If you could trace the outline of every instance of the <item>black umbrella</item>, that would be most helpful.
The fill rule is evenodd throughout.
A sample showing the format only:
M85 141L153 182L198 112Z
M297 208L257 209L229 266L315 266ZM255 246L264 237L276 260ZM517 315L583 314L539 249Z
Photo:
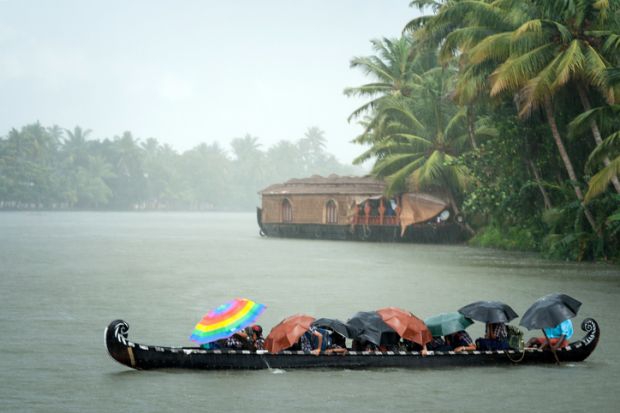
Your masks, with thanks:
M398 337L397 333L389 326L384 321L376 312L358 312L351 318L346 323L354 339L361 341L366 341L377 345L388 344L392 344L394 336Z
M518 315L511 307L504 303L497 301L478 301L465 306L457 311L469 318L486 323L506 323L518 317Z
M552 293L540 298L526 311L519 324L530 330L548 328L554 327L566 320L575 317L582 303L575 299L565 294L557 293Z
M312 324L313 326L318 327L329 329L339 334L344 337L349 338L353 338L354 335L350 332L348 326L340 320L334 319L325 318L321 318L316 320Z

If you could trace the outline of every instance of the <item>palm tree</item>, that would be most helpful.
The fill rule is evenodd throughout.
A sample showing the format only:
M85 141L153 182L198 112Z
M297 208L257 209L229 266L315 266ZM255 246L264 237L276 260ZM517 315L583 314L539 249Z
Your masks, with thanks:
M540 12L539 16L524 23L512 33L511 45L512 56L495 71L491 94L497 94L513 85L520 88L521 114L527 117L532 109L541 104L549 114L549 105L545 101L566 86L575 86L585 111L591 110L588 87L598 89L604 97L609 94L609 89L603 80L603 73L615 56L603 47L608 39L613 39L616 34L607 27L606 16L619 8L617 2L604 2L593 0L572 0L567 2L550 1L536 2ZM595 122L591 121L589 126L597 146L602 143L601 134ZM617 192L620 193L620 181L614 176L612 180ZM603 158L604 163L609 165L609 159ZM618 52L618 47L612 47L613 52Z
M87 140L92 131L89 129L83 129L79 126L75 126L73 130L65 129L67 139L64 141L63 148L68 160L71 165L76 166L87 167L89 159L88 142Z
M612 131L594 150L590 155L588 161L588 166L591 166L602 161L605 166L590 179L588 191L585 196L585 202L589 202L590 200L604 192L607 187L620 172L620 123L618 120L620 117L620 104L613 104L599 107L589 110L578 116L570 125L572 135L578 133L586 127L592 124L601 125L603 129L608 129ZM620 68L613 68L605 71L604 76L610 88L620 83ZM608 159L610 155L614 158L612 160Z
M483 106L488 99L488 78L495 68L508 57L509 51L505 46L508 33L524 20L528 12L523 2L506 0L493 2L469 0L435 1L420 0L410 2L422 10L426 7L432 7L436 14L415 19L406 24L405 31L411 31L418 43L440 49L439 61L442 65L455 64L459 69L451 97L460 105L465 107L469 136L472 148L477 149L475 137L476 106ZM475 61L472 58L478 48L491 49L494 53L485 53L483 58Z
M304 138L300 139L297 144L307 173L317 173L317 172L325 162L327 155L325 151L327 139L324 136L324 131L315 126L313 127L309 127L304 136Z
M606 137L598 147L593 151L588 160L588 164L592 164L603 159L607 159L606 165L589 180L589 188L585 197L585 202L589 202L593 198L604 192L607 187L614 177L620 176L620 130L617 131ZM609 114L615 116L620 116L620 105L615 105L606 108ZM609 160L610 155L613 159Z
M491 78L491 95L496 96L504 92L517 92L520 105L520 115L527 118L535 107L542 106L546 115L553 137L578 199L582 204L584 213L592 228L600 234L600 230L590 212L583 203L584 198L573 166L560 134L555 116L552 97L570 82L582 83L588 81L596 85L606 65L601 57L589 44L584 30L579 30L579 22L584 20L576 9L569 5L572 1L564 2L560 5L556 2L540 3L534 0L532 4L536 6L537 18L532 18L510 33L509 41L502 46L505 50L507 46L511 55L495 71ZM496 53L492 47L482 47L478 45L478 57ZM588 5L589 0L576 0L580 7ZM508 32L495 36L506 38ZM574 25L568 28L566 24L575 21ZM554 7L547 7L550 3ZM601 7L605 7L601 1Z
M377 108L377 115L368 123L366 132L355 140L359 143L370 143L372 147L353 161L358 164L370 158L376 158L376 162L372 170L373 175L386 178L388 184L387 193L403 191L408 188L437 190L443 192L456 214L460 214L457 198L471 180L465 168L457 163L456 158L467 148L467 135L463 111L455 111L453 106L444 98L450 74L440 68L436 68L421 76L423 83L414 86L414 97L392 97L384 99ZM494 132L481 130L477 132L490 134ZM422 116L423 121L419 120L418 116Z
M247 162L256 162L260 158L262 154L260 150L260 144L257 137L253 137L249 134L247 134L242 138L236 138L231 141L231 145L233 152L235 156L238 161Z
M247 134L242 138L236 138L231 141L231 146L236 159L233 163L234 168L233 172L240 189L240 198L237 202L238 206L249 207L255 205L258 199L256 194L262 187L266 186L266 170L264 160L264 154L260 149L261 145L256 137Z
M411 37L404 36L398 39L390 39L372 40L371 43L376 55L363 57L354 57L349 66L363 70L364 74L373 78L373 82L356 87L349 87L344 90L345 95L367 97L372 99L355 110L349 117L349 121L371 111L385 96L409 96L411 92L411 83L416 73L419 73L423 59L414 59L414 49Z

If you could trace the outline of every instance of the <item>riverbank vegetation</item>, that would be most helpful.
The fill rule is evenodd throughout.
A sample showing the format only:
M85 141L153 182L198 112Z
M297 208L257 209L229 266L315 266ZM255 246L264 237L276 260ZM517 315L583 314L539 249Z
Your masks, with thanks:
M353 140L363 148L354 164L373 163L371 174L387 180L389 193L420 190L441 194L474 235L471 242L476 245L536 251L551 257L575 260L620 259L620 37L620 0L413 0L410 5L425 14L408 22L400 38L372 40L374 55L353 57L350 66L367 74L369 83L345 88L344 94L368 99L349 118L363 125L363 132ZM342 165L325 151L325 138L319 128L309 128L305 136L295 142L283 141L263 151L258 139L249 135L231 141L232 154L217 144L202 144L182 153L152 138L141 140L128 133L100 140L88 138L90 131L77 127L71 130L34 124L11 130L0 141L0 209L40 208L61 209L112 209L251 210L258 204L257 190L276 182L318 174L359 174L361 170Z
M140 140L127 131L121 135L101 140L89 138L91 131L76 127L70 131L57 126L47 127L35 123L10 131L0 141L0 209L72 209L121 210L253 210L259 203L257 191L273 183L314 174L353 174L357 172L354 167L340 164L333 155L326 152L324 132L316 127L309 128L303 137L296 141L281 141L266 150L262 149L259 139L249 135L231 140L231 154L218 144L201 144L188 151L181 153L153 138Z
M390 192L421 189L444 193L457 213L462 212L477 233L472 242L484 246L540 251L549 256L573 260L620 259L620 105L620 0L592 0L414 0L409 4L427 14L409 21L401 38L373 40L375 55L352 58L351 67L363 70L371 82L344 90L347 95L367 97L368 101L350 116L364 125L364 132L354 140L366 149L354 162L374 161L373 175L387 179Z

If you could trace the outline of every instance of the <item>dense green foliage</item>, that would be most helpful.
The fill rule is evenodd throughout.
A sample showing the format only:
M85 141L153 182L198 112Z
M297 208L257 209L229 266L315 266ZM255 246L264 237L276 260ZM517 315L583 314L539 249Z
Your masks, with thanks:
M392 190L424 190L443 193L457 214L463 213L468 224L478 232L471 242L482 246L540 251L549 256L575 260L620 259L620 116L620 18L620 0L413 0L410 5L430 14L409 21L401 39L373 40L376 56L354 58L350 66L363 69L372 82L344 90L348 94L368 97L370 101L352 114L366 129L355 141L368 147L356 161L375 160L373 175L386 178Z
M259 205L258 191L271 184L295 177L304 177L314 174L355 174L354 167L341 165L334 157L325 151L325 139L321 130L315 127L309 128L304 137L295 142L282 141L264 151L258 139L249 135L232 141L232 157L218 144L201 144L181 154L152 138L142 140L134 138L130 132L104 140L88 139L91 131L76 127L72 130L64 130L56 126L46 128L36 123L11 131L0 140L0 209L117 209L176 210L250 210Z

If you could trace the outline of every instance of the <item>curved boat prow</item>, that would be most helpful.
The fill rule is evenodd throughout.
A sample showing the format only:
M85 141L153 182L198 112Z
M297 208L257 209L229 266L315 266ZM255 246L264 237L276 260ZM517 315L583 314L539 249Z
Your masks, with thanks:
M105 330L104 334L106 347L110 356L119 363L132 368L137 369L133 352L133 344L127 340L129 326L127 322L118 319L111 322Z
M571 343L568 347L562 350L577 350L575 351L566 351L566 353L571 354L569 361L583 361L594 351L600 338L600 329L598 324L593 318L585 318L581 324L581 329L586 332L586 335L579 341Z

